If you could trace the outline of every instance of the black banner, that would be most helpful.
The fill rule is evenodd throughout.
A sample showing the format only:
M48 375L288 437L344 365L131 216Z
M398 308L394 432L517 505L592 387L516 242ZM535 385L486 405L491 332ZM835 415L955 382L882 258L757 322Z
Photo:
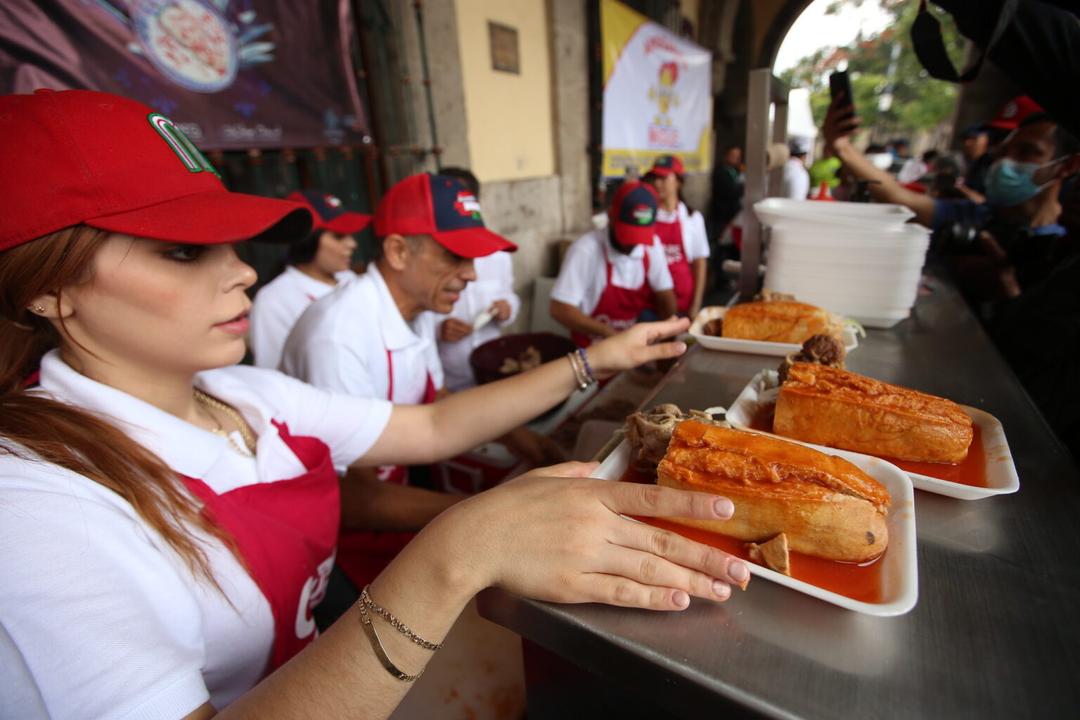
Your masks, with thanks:
M113 92L142 102L173 119L201 149L309 147L362 143L367 131L349 55L353 21L348 0L3 0L0 4L0 93L28 92L41 87L57 89L84 88Z

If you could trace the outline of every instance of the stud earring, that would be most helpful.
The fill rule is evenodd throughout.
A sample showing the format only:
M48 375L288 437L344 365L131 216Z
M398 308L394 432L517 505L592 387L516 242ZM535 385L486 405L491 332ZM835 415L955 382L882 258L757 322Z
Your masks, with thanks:
M36 305L32 308L35 313L41 314L44 313L46 309L42 306L40 305Z

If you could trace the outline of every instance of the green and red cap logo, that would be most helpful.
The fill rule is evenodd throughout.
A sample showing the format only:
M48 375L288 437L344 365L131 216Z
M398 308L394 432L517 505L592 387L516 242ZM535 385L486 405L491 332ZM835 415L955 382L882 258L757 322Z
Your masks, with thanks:
M652 244L654 237L654 227L658 205L658 198L654 189L647 184L639 181L625 182L616 192L609 210L609 220L617 241L626 245L640 244L645 245Z

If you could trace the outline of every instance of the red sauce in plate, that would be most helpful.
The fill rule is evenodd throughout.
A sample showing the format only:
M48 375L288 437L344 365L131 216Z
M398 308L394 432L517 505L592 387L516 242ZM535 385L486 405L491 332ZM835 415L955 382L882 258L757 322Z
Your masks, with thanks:
M973 439L966 458L958 464L931 463L902 460L885 457L883 459L887 460L903 470L951 482L977 487L988 487L986 468L986 455L982 441L980 429L976 424L973 428Z
M882 563L880 558L863 565L821 559L791 551L790 558L792 577L832 592L860 601L871 603L881 603L883 599ZM654 526L670 530L690 539L715 547L749 562L749 556L742 541L730 537L653 518L636 518ZM642 474L631 466L620 479L627 482L654 483L655 478Z

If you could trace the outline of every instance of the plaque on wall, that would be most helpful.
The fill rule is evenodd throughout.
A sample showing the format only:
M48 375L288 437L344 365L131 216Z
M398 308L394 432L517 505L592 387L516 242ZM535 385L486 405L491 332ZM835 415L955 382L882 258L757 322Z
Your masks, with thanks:
M499 71L520 74L520 62L518 38L518 32L516 28L492 22L488 22L491 53L492 69Z

